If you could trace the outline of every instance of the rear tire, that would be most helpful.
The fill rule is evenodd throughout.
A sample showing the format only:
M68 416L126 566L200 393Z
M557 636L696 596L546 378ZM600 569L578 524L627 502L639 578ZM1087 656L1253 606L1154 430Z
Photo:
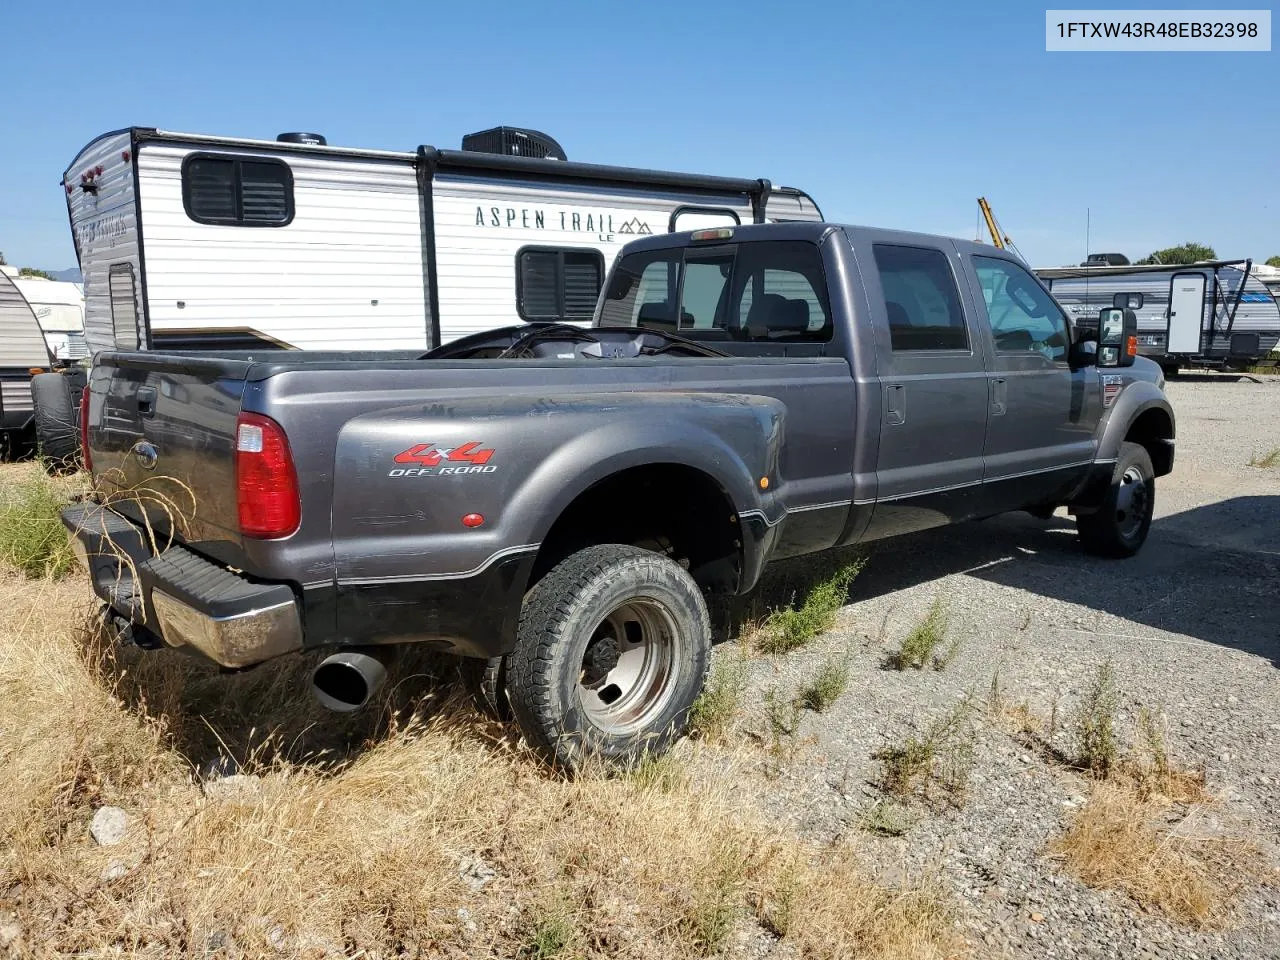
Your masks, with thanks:
M588 547L564 559L531 589L524 601L516 646L506 659L507 694L515 717L528 742L554 765L576 770L587 757L597 757L610 766L624 767L646 753L661 753L685 730L689 711L701 690L711 645L709 618L702 593L687 571L665 556L628 545L612 544Z
M66 376L54 372L35 375L30 382L34 407L34 422L38 453L50 473L59 474L75 471L79 460L78 413L73 406L71 384Z
M1147 537L1152 520L1155 502L1155 478L1149 454L1145 448L1135 443L1125 442L1121 446L1110 486L1103 503L1095 513L1077 515L1077 528L1082 544L1087 551L1096 555L1114 558L1126 558L1138 553Z
M493 719L503 723L509 723L513 717L506 690L506 668L505 657L492 657L485 660L477 661L473 667L473 688L476 703L483 713Z

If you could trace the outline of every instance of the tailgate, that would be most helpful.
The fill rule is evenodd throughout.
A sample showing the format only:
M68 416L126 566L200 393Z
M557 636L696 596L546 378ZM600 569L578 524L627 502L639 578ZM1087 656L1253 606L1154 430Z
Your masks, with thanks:
M246 361L149 353L101 354L90 375L89 442L94 478L114 509L167 535L172 532L185 541L239 541L234 450L237 419L249 365Z

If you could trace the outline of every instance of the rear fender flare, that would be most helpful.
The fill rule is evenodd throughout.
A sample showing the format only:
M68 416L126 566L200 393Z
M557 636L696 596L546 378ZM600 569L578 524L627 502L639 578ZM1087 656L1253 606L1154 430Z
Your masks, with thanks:
M568 507L592 486L627 469L658 464L670 464L693 468L707 475L719 486L741 521L744 514L760 513L771 532L784 511L775 496L780 483L778 468L782 442L783 406L772 398L746 397L741 405L726 406L723 396L704 402L691 396L663 411L667 416L604 424L561 445L539 463L504 508L509 524L520 542L541 543ZM767 550L767 539L743 535L744 575L753 580ZM770 480L767 489L760 488L762 477Z

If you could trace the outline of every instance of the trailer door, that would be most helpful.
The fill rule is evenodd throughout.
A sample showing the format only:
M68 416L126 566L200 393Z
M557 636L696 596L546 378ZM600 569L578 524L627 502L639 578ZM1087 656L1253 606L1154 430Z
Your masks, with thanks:
M1168 323L1167 354L1201 354L1201 343L1206 285L1206 276L1200 272L1176 273L1171 279L1170 303Z

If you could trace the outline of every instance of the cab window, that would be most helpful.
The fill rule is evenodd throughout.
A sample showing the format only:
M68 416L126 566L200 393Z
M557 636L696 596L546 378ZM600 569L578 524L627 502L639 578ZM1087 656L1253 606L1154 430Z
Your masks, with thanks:
M702 248L674 248L636 253L623 258L614 270L600 312L601 325L642 326L695 339L761 342L825 342L831 340L833 329L819 249L815 244L801 241L774 241Z
M884 296L893 352L922 351L969 350L969 344L964 314L954 276L945 254L938 249L896 244L873 244L873 252Z
M1036 353L1053 362L1066 362L1070 344L1069 328L1062 310L1030 273L1013 262L998 258L974 256L973 263L983 294L997 352L1008 354Z

